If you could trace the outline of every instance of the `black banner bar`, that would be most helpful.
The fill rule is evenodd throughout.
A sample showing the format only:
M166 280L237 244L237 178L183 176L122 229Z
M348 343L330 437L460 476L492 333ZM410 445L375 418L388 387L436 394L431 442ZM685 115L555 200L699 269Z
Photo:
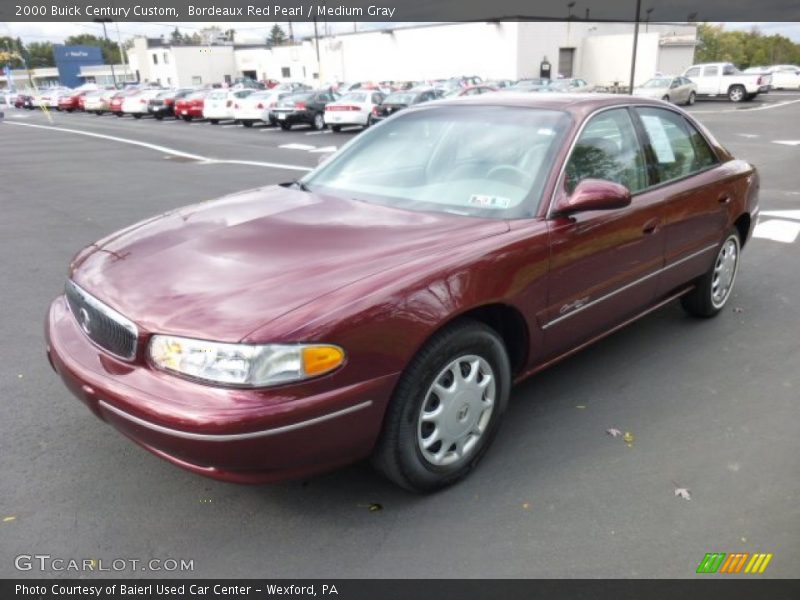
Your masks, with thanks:
M177 599L214 600L288 598L304 599L367 600L484 600L558 600L568 598L572 600L676 600L731 600L744 599L795 600L800 597L800 580L756 580L744 577L717 578L713 576L700 576L693 580L322 580L138 580L124 579L100 581L74 580L0 580L0 597L4 600L85 600L157 600Z
M0 21L55 21L70 22L109 18L115 21L159 21L180 22L203 21L232 21L275 22L320 20L356 22L423 22L523 20L635 21L636 0L582 0L574 2L543 0L401 0L62 0L3 0L0 4ZM647 13L651 22L762 21L800 21L800 3L795 0L706 0L672 0L665 2L642 0L642 10Z

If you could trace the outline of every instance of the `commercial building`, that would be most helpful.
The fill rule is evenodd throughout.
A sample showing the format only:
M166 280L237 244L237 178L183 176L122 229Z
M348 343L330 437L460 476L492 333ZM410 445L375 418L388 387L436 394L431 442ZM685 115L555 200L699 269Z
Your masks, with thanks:
M101 48L92 46L76 46L54 45L53 50L54 57L59 80L61 85L72 88L77 87L83 83L80 77L80 72L82 67L103 65L104 63Z

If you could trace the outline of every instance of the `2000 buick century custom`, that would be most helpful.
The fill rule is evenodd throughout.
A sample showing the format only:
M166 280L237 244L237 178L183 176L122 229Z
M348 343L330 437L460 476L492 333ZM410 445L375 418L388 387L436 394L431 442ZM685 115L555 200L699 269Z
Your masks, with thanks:
M460 480L477 464L497 431L513 384L675 298L693 315L710 318L724 308L735 282L740 256L757 215L758 173L750 164L734 158L686 113L661 101L626 97L498 94L422 105L402 112L355 138L330 159L297 182L253 190L170 212L111 235L76 254L63 295L53 301L46 326L49 359L70 390L101 418L155 454L196 473L234 482L260 482L307 475L371 456L378 469L402 487L430 491Z

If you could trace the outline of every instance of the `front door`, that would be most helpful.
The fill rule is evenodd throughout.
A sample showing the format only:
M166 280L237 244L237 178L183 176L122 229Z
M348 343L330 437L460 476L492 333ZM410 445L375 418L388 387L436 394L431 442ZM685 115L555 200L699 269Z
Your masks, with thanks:
M580 135L568 160L560 193L569 195L581 179L591 178L613 181L626 186L633 194L630 206L616 210L580 212L567 216L552 215L548 221L551 256L546 316L543 323L546 352L551 357L561 354L640 311L654 300L663 259L662 203L660 194L645 192L650 182L644 152L635 130L631 114L626 107L601 111L589 121Z

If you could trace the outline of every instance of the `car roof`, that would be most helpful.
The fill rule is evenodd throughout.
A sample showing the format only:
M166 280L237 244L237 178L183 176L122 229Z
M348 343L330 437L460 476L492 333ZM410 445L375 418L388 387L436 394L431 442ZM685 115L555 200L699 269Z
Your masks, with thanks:
M450 105L502 106L511 107L534 108L565 111L581 118L597 109L618 106L626 106L636 104L651 104L655 106L664 106L661 101L621 94L579 93L562 94L558 93L546 94L538 94L511 92L502 92L438 100L435 104L438 108Z

